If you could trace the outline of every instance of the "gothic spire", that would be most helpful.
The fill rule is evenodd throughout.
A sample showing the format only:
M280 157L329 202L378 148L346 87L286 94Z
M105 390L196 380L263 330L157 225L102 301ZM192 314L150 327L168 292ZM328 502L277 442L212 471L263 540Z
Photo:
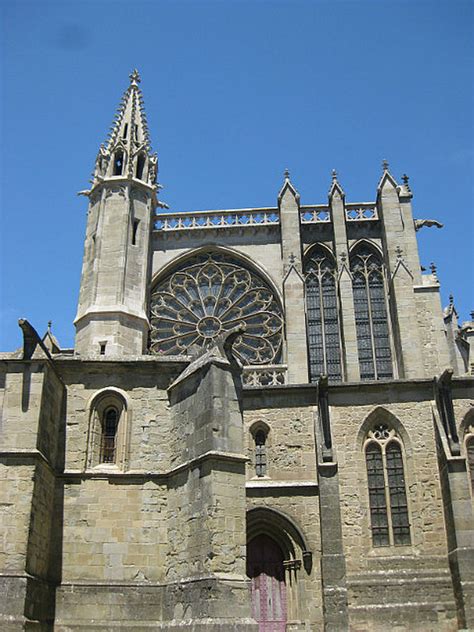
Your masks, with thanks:
M119 176L123 178L136 178L151 185L155 184L157 172L157 157L152 151L142 92L139 87L141 80L136 68L130 75L130 83L123 95L118 108L106 142L100 147L96 162L93 185L108 177Z
M107 149L111 150L120 139L127 141L131 139L137 141L144 146L150 152L151 146L142 93L139 87L141 80L140 75L136 69L129 75L130 83L121 100L114 119L106 145Z

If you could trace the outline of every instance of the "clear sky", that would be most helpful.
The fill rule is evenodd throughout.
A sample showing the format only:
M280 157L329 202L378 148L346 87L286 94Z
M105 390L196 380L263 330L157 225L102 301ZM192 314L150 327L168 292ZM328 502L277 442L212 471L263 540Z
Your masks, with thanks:
M98 147L105 138L132 68L139 68L153 145L159 154L162 197L174 210L229 208L274 205L287 166L304 204L325 203L332 169L337 168L348 201L373 201L383 158L388 160L394 177L409 174L414 196L414 216L441 220L446 227L423 229L418 233L422 264L437 263L444 305L451 291L462 320L474 309L473 283L473 41L473 2L460 0L345 1L299 0L134 1L106 0L60 2L1 0L1 215L1 299L0 350L12 350L22 344L17 319L25 316L42 335L49 319L62 346L72 346L85 230L87 200L75 193L87 187Z

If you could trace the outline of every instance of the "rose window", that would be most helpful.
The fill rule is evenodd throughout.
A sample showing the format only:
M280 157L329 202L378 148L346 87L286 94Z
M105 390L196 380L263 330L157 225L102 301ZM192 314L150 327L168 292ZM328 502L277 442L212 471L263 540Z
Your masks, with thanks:
M283 320L279 304L268 284L255 274L227 256L215 253L195 257L187 261L154 288L151 297L151 338L150 349L152 353L167 355L186 355L189 348L196 345L202 348L210 346L218 335L230 330L240 323L245 323L245 329L232 346L233 351L243 365L269 364L280 362Z

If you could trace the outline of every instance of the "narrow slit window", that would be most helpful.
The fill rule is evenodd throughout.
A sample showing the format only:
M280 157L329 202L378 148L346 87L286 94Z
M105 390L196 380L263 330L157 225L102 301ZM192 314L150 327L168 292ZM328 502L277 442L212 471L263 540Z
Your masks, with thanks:
M114 408L109 408L105 410L102 421L101 443L100 458L100 463L114 463L116 456L116 439L118 424L118 411Z
M106 347L107 343L105 342L101 342L100 345L100 355L105 355L106 351Z
M137 245L137 233L140 221L138 219L134 219L133 221L132 230L132 245Z
M125 123L123 133L123 139L125 139L127 138L128 130L128 123Z
M96 234L93 234L92 236L91 243L90 254L90 258L93 259L95 258L96 250Z
M145 164L145 157L143 154L139 154L137 160L136 171L136 175L137 179L143 179L144 170Z
M113 175L122 175L123 171L124 161L124 152L120 150L119 150L115 153L114 157L113 170Z
M266 449L266 433L262 430L258 430L255 435L255 469L257 477L262 477L266 475L267 468Z

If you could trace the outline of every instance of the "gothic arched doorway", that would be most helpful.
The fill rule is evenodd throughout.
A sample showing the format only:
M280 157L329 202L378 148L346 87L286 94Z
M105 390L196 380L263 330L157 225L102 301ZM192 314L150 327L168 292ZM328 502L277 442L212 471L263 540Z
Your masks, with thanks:
M284 555L278 544L270 537L265 534L260 534L250 540L247 546L247 574L251 581L252 605L252 613L259 625L259 632L285 632L287 617L287 602L284 565L283 566Z

